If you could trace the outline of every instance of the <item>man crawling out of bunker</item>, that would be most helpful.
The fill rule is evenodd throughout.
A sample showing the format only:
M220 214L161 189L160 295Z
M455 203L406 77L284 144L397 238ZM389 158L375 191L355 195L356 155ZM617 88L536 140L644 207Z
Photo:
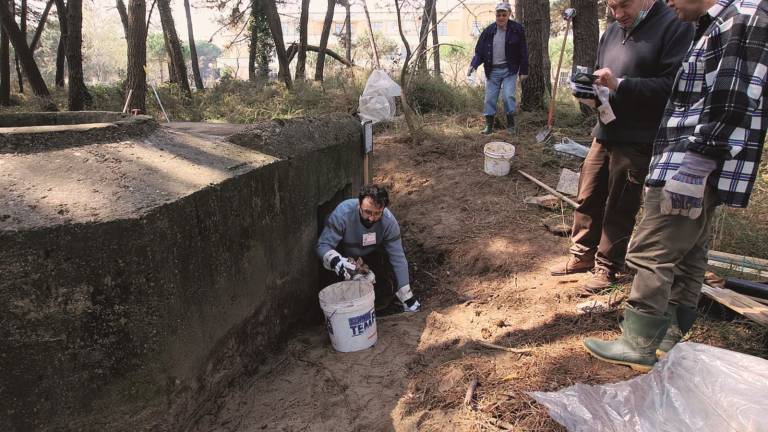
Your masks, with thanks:
M413 294L410 287L408 265L402 243L399 224L389 209L389 197L386 188L371 183L361 188L357 199L349 199L340 203L326 220L324 228L317 242L316 251L323 264L324 268L333 272L337 281L365 279L374 284L377 311L385 309L396 297L406 312L415 312L419 310L420 304Z

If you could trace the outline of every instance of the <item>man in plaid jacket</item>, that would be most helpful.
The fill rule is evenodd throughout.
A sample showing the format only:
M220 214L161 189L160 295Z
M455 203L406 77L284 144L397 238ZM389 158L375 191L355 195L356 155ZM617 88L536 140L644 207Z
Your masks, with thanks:
M768 110L765 105L768 75L768 0L666 0L681 20L695 22L697 26L694 41L677 75L654 145L654 152L646 180L645 215L630 243L627 264L637 272L625 310L621 336L613 342L587 338L584 344L589 353L602 360L646 371L651 369L658 357L673 347L693 325L707 261L707 254L714 211L718 204L746 208L755 181L768 126Z

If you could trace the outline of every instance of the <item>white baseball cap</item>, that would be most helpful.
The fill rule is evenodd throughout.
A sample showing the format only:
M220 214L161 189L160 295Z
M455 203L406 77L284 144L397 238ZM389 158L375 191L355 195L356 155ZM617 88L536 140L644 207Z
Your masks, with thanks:
M510 12L511 12L511 6L510 4L505 2L500 2L502 3L498 3L495 9L497 11L504 10Z

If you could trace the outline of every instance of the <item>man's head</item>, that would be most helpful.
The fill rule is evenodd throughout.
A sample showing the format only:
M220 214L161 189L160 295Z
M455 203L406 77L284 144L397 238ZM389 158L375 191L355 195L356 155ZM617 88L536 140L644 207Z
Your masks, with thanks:
M503 2L496 5L495 9L496 17L496 24L503 27L507 25L511 15L511 7L509 3Z
M711 8L715 4L715 0L666 0L667 6L674 10L680 20L688 22L695 22Z
M634 26L642 10L648 10L653 3L653 0L607 0L607 5L615 19L622 28L629 29Z
M389 205L389 197L386 189L376 184L372 184L362 187L358 195L361 221L365 227L369 228L382 218L384 210Z

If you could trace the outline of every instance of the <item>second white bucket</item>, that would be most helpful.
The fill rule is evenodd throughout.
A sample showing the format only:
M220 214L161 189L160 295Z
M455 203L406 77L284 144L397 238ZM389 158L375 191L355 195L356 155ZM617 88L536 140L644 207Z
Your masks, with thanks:
M340 352L350 352L362 350L369 348L377 342L377 330L374 305L375 295L373 285L366 281L343 281L325 287L319 294L319 300L325 316L327 329L334 349Z
M487 174L497 176L504 176L508 174L510 170L510 162L515 154L515 147L511 144L504 142L490 142L484 146L484 153L485 157L484 162L484 170Z

